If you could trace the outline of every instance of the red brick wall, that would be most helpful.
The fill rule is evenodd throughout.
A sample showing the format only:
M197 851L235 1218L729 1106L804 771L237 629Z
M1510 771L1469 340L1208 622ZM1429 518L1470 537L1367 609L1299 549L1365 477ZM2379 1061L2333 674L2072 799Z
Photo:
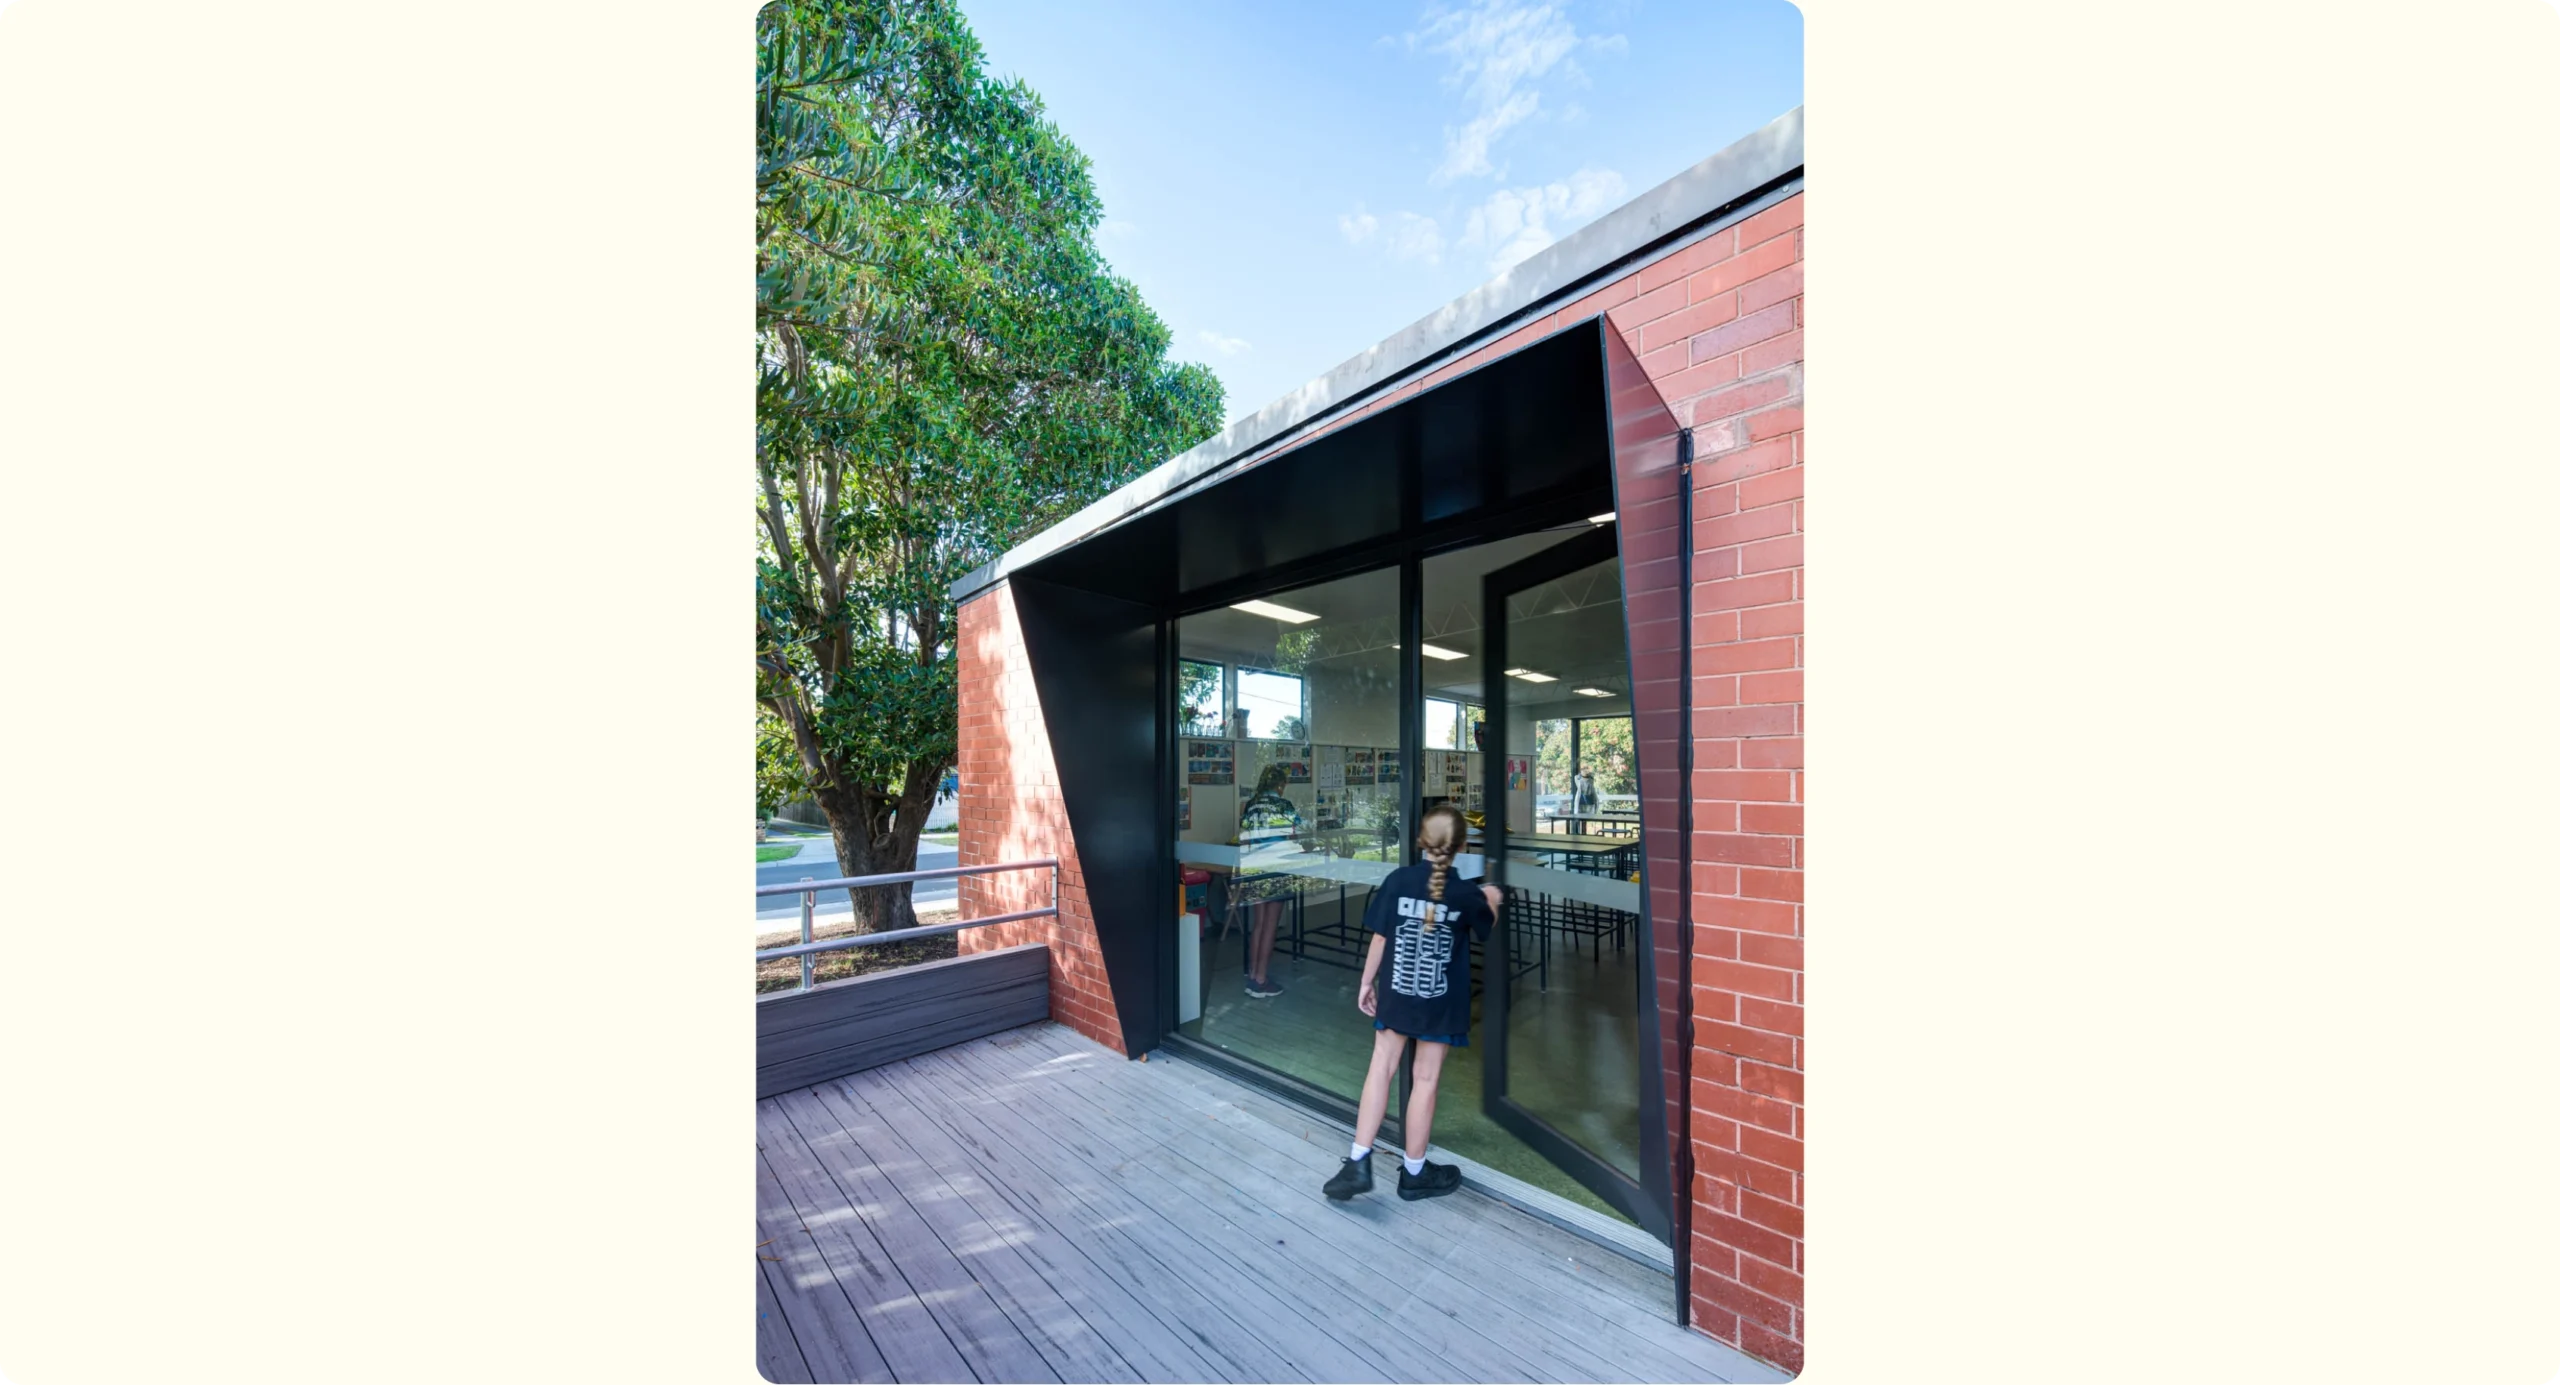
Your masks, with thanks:
M1679 420L1692 429L1693 597L1693 1005L1696 1029L1690 1098L1692 1322L1712 1336L1795 1371L1802 1368L1802 1095L1803 507L1802 348L1803 199L1800 193L1514 330L1327 427L1326 432L1605 310Z
M1803 666L1802 196L1794 196L1641 272L1635 292L1609 309L1668 403L1692 429L1693 543L1693 1002L1697 1039L1691 1057L1691 1320L1709 1334L1790 1369L1802 1369L1802 1076Z
M1001 586L963 603L959 615L959 864L979 864L1044 857L1058 858L1061 917L1028 920L963 931L959 936L963 954L1036 941L1050 945L1051 1017L1126 1055L1127 1047L1103 964L1038 696L1026 658L1010 586ZM1048 871L1024 871L963 878L959 887L960 917L975 917L1043 906L1050 900Z
M1567 304L1291 443L1291 448L1605 310L1675 414L1693 430L1693 958L1694 1045L1690 1097L1692 1322L1707 1334L1795 1371L1802 1368L1802 1014L1803 590L1802 269L1803 201L1800 193ZM1021 924L963 934L968 949L1039 937L1053 942L1053 1011L1060 1020L1125 1052L1076 870L1039 705L1024 662L1009 591L1000 588L963 606L961 623L962 861L1056 854L1066 861L1067 916L1054 931ZM1045 881L963 884L964 912L1001 912L1046 897Z

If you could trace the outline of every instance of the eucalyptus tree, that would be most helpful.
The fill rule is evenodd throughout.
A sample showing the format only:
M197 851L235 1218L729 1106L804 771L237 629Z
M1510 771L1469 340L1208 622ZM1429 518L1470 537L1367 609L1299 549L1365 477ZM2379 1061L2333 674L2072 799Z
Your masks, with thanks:
M1129 283L1113 275L1092 244L1101 211L1086 164L1025 85L988 76L980 47L949 0L775 0L758 14L756 177L757 497L756 663L759 801L805 793L827 814L840 867L849 875L912 869L921 823L957 753L954 581L1032 532L1215 431L1224 391L1207 367L1169 362L1170 334ZM907 889L863 891L854 906L865 931L913 923Z

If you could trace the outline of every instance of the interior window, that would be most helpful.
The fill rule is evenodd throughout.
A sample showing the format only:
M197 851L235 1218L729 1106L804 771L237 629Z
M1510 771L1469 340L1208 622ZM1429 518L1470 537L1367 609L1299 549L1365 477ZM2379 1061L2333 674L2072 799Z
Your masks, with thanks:
M1248 739L1271 740L1297 740L1306 739L1304 681L1298 676L1250 668L1238 670L1236 706L1240 735Z
M1183 659L1179 668L1182 715L1182 734L1186 736L1223 737L1225 722L1225 668L1220 664Z

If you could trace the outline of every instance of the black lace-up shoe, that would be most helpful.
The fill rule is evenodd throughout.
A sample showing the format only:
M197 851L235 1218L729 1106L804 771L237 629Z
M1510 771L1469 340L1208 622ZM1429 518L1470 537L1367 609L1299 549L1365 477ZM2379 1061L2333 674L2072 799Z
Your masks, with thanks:
M1418 1200L1446 1195L1457 1190L1461 1183L1461 1172L1455 1165L1426 1162L1422 1175L1417 1176L1399 1168L1397 1195L1404 1200Z
M1323 1190L1327 1197L1337 1200L1346 1200L1356 1195L1370 1191L1373 1187L1372 1164L1369 1155L1356 1159L1344 1158L1341 1168L1325 1184Z

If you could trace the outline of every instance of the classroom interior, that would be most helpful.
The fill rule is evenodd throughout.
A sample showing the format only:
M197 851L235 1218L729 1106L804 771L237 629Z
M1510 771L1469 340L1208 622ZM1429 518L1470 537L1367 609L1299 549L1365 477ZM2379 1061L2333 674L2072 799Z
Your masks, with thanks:
M1356 1103L1374 1035L1355 1003L1367 939L1361 925L1371 887L1413 856L1401 813L1406 775L1417 776L1422 807L1444 800L1481 815L1490 795L1503 795L1509 967L1503 1086L1511 1100L1614 1169L1637 1169L1641 976L1635 769L1623 592L1614 555L1512 594L1504 601L1504 670L1485 666L1484 577L1583 535L1609 515L1430 556L1421 563L1422 686L1402 691L1398 572L1392 566L1192 614L1177 622L1175 854L1186 875L1179 921L1179 1035ZM1434 1148L1455 1152L1621 1222L1632 1220L1497 1119L1486 1102L1485 947L1470 966L1478 996L1470 1044L1449 1054L1431 1138ZM1247 993L1252 906L1230 907L1225 889L1238 870L1285 877L1269 977L1277 994ZM1240 812L1273 766L1295 824L1277 855L1238 844ZM1407 695L1421 703L1422 753L1409 765L1398 752ZM1506 745L1482 743L1489 697L1505 698Z

